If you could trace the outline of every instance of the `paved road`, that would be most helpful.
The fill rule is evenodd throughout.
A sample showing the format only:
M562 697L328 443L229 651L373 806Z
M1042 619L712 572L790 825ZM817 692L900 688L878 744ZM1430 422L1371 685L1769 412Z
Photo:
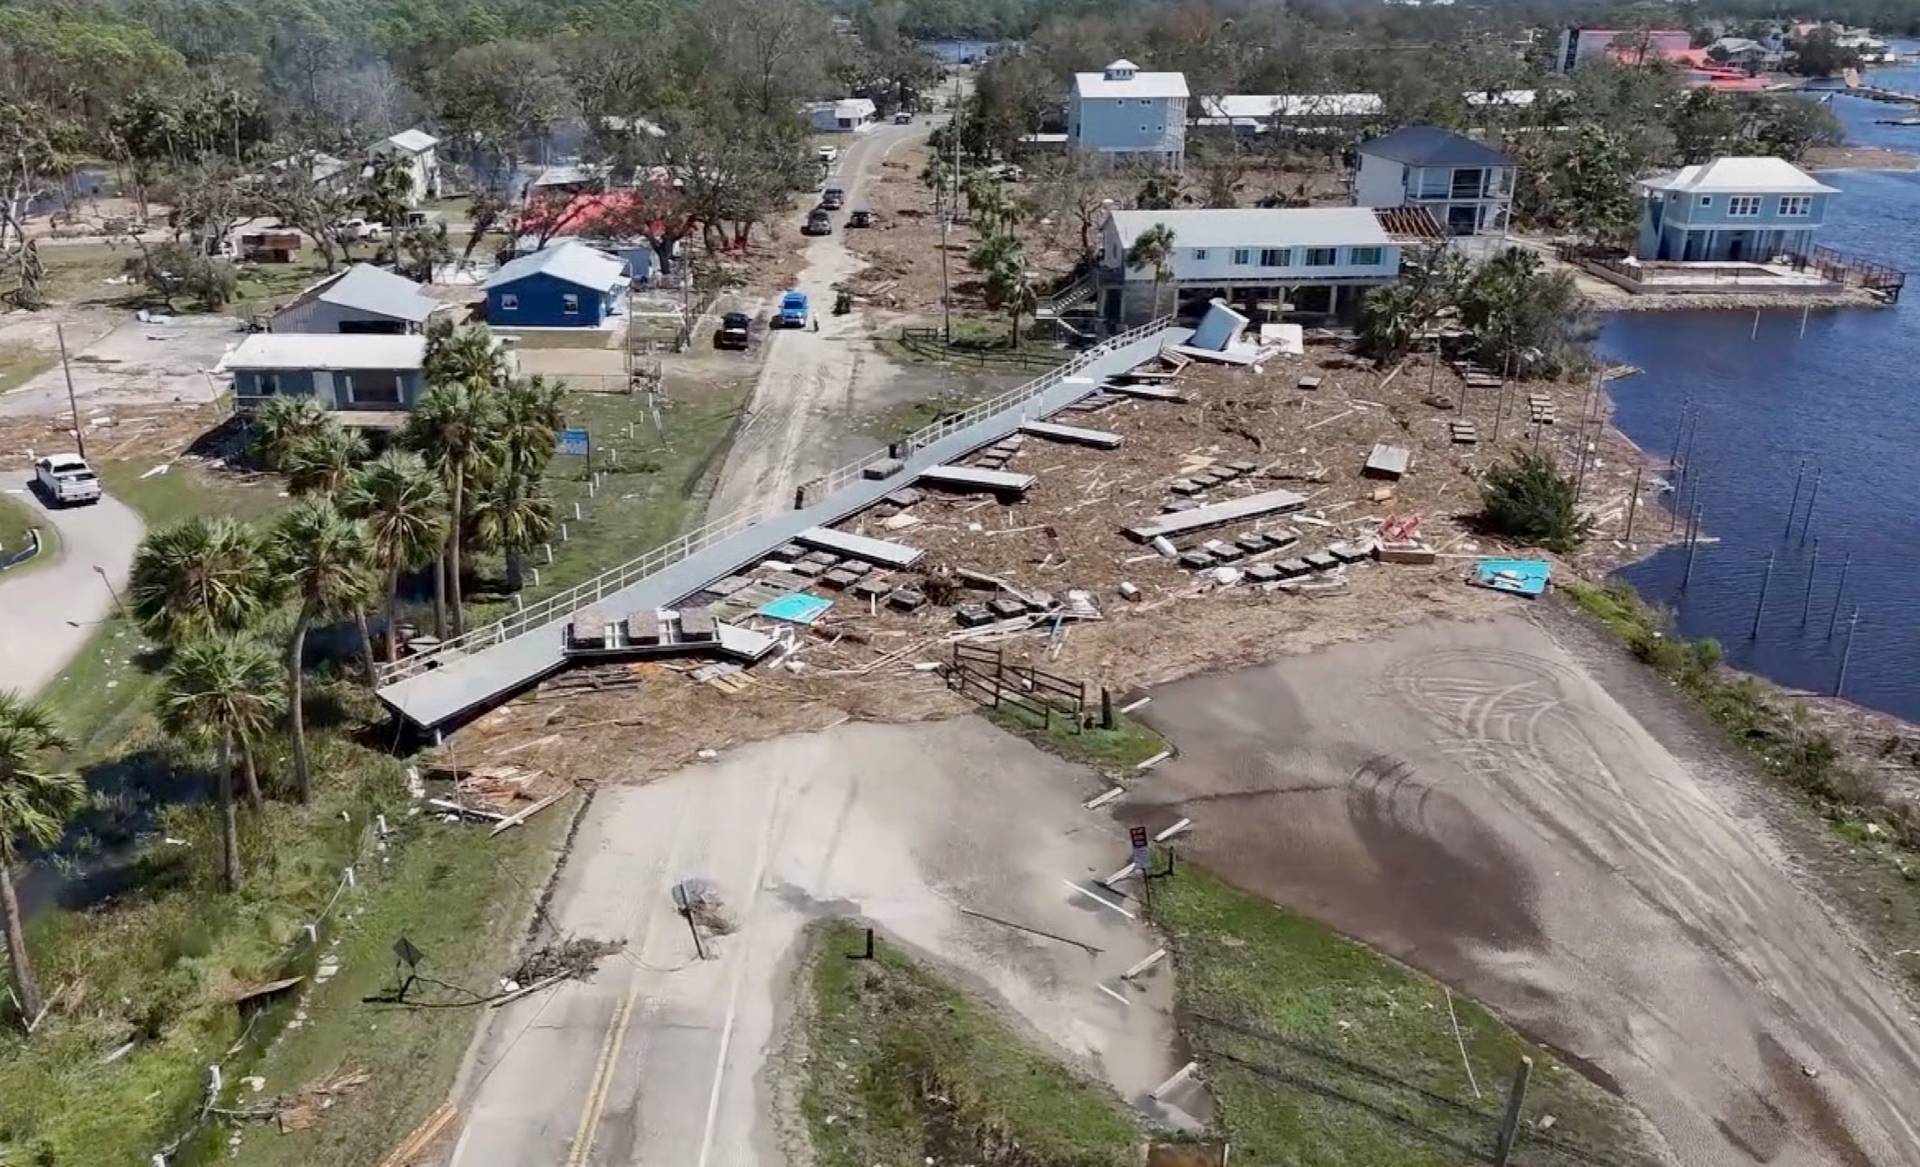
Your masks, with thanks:
M67 327L75 397L82 419L117 407L212 402L220 388L211 372L228 348L244 339L238 320L226 315L180 316L161 323L142 323L129 312L92 315ZM0 396L0 416L65 416L70 409L65 377L57 364ZM52 349L51 330L37 345Z
M785 1162L774 1060L791 1014L793 969L802 930L813 918L862 916L992 995L1059 1051L1144 1109L1157 1107L1144 1096L1180 1064L1166 971L1123 983L1117 976L1157 946L1140 921L1066 887L1110 872L1126 860L1124 828L1080 803L1099 789L1092 776L974 718L911 726L855 725L760 743L640 787L602 786L561 872L550 911L565 934L629 941L594 977L511 1005L493 1016L459 1090L467 1122L451 1158L454 1167L531 1164L571 1167L781 1167ZM670 886L692 876L717 886L736 931L710 939L709 960L696 960L686 922L672 910ZM962 915L962 906L1092 944L1099 954ZM1171 1105L1205 1106L1195 1091L1173 1093ZM1153 1109L1167 1123L1192 1123L1182 1111Z
M762 369L749 405L749 419L736 436L708 511L716 517L746 506L789 505L797 486L838 465L848 425L879 399L897 372L875 352L862 315L833 316L833 284L854 275L864 264L845 244L846 211L836 212L834 234L809 239L806 265L795 285L808 293L821 331L786 329L766 332ZM881 125L846 142L829 183L847 190L847 209L863 206L864 185L870 173L895 150L928 136L930 126L924 118L909 126ZM796 231L806 215L803 210L790 225Z
M40 515L57 532L61 545L56 560L0 575L0 688L35 693L57 676L112 608L112 596L96 567L104 571L115 590L124 589L135 550L145 527L135 512L109 495L90 507L50 508L27 485L31 477L13 472L0 479L0 487Z
M1239 883L1384 948L1490 1003L1521 1026L1611 1074L1687 1167L1896 1167L1920 1160L1920 1037L1907 1004L1862 956L1855 938L1811 892L1779 831L1805 829L1789 816L1776 828L1763 783L1713 730L1676 711L1670 687L1585 626L1550 610L1544 628L1517 614L1478 624L1436 624L1244 671L1159 688L1145 713L1182 751L1133 797L1196 822L1195 858Z

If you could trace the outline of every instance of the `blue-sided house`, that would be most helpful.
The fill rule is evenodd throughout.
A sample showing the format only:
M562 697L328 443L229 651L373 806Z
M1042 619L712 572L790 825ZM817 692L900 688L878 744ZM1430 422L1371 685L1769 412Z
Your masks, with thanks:
M423 335L382 335L273 333L252 335L225 356L218 367L233 377L236 412L250 412L276 396L308 396L330 410L342 411L349 424L395 425L423 394L426 339Z
M502 329L545 327L598 328L623 311L629 284L623 261L583 243L569 240L511 261L500 267L486 283L488 323Z
M1635 185L1641 198L1640 228L1634 254L1641 260L1686 262L1699 261L1764 263L1781 256L1802 256L1811 251L1831 200L1840 193L1785 160L1773 157L1725 157L1640 181Z

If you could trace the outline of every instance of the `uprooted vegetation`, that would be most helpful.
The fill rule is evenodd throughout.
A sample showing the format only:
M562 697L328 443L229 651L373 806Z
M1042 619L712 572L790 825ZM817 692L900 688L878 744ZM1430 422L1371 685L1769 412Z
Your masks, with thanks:
M1143 1137L1138 1122L1109 1091L1049 1058L984 1006L884 940L876 945L874 960L847 959L865 948L862 930L849 922L835 922L817 928L807 969L806 1020L799 1070L803 1083L800 1105L818 1167L864 1167L876 1163L972 1163L987 1167L1131 1167L1140 1162Z

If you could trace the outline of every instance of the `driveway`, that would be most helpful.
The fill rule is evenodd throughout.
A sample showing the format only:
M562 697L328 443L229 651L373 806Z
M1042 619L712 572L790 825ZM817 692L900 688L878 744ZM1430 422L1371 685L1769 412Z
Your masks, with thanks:
M804 210L790 220L797 238L807 238L806 265L794 285L808 294L820 331L793 328L767 331L761 369L749 407L748 420L736 434L708 512L715 518L749 506L762 511L791 506L795 488L872 448L874 441L849 432L862 416L889 399L888 387L902 375L875 347L862 315L833 316L833 285L856 273L864 262L846 247L843 233L848 211L834 212L835 233L817 237L797 236ZM923 119L910 126L882 125L846 141L828 184L845 188L847 209L862 207L866 179L894 150L928 135L931 126Z
M974 718L911 726L860 724L760 743L643 786L602 785L560 873L550 911L560 934L628 941L594 976L512 1004L492 1017L459 1089L467 1124L452 1155L454 1167L525 1164L667 1167L779 1167L788 1161L775 1103L799 940L810 919L864 916L887 938L927 955L1015 1014L1062 1057L1107 1080L1122 1097L1150 1109L1146 1094L1180 1065L1166 964L1130 983L1117 978L1157 946L1131 903L1068 887L1112 872L1127 859L1125 831L1080 803L1100 788L1088 774ZM672 883L694 876L716 886L737 930L708 938L709 959L697 959L686 922L671 907ZM963 913L963 907L1092 945L1097 953ZM1172 1103L1200 1106L1189 1094L1175 1091ZM1193 1121L1168 1109L1155 1112L1170 1122Z
M1749 763L1674 703L1684 699L1585 624L1553 611L1474 624L1435 624L1239 672L1159 688L1143 713L1181 752L1134 792L1134 808L1192 816L1199 834L1188 850L1234 882L1385 949L1489 1003L1518 1025L1593 1067L1643 1110L1688 1167L1888 1167L1913 1163L1920 1144L1920 1039L1907 1004L1863 957L1855 939L1800 878Z
M157 323L142 323L130 313L116 312L113 316L92 319L66 329L75 397L82 419L123 406L207 403L220 392L211 371L228 349L244 339L236 319L226 316L179 316ZM35 416L64 415L70 410L66 383L58 364L0 397L0 416ZM41 347L52 348L50 335Z
M0 688L35 694L60 673L113 608L112 590L124 591L131 563L145 528L135 512L108 494L91 506L52 509L27 485L31 478L13 472L0 479L0 486L31 509L58 534L60 548L55 559L0 574Z

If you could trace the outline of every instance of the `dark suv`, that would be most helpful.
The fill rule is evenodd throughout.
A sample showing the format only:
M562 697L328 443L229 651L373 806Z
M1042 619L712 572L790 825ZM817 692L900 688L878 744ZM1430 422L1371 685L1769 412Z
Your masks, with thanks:
M751 319L748 314L736 311L724 314L719 327L714 336L714 347L719 348L731 348L743 350L749 348Z

